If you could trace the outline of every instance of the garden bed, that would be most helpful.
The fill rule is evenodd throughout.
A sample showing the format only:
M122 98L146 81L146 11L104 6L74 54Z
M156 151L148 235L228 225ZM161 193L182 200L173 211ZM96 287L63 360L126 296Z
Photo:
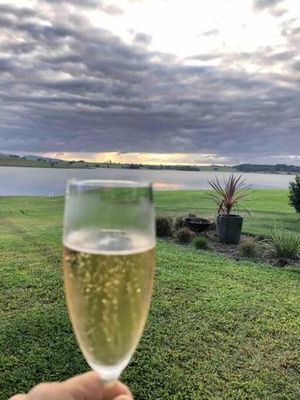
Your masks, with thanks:
M284 267L289 266L296 266L300 267L300 262L299 257L296 259L278 258L274 256L271 252L269 247L260 236L256 237L252 235L246 234L242 234L241 239L240 245L232 245L228 244L220 243L215 232L208 232L205 236L208 240L209 250L215 253L223 255L237 261L244 260L248 260L270 264L274 266ZM246 256L242 254L241 246L248 241L255 241L256 256Z
M181 216L174 219L169 216L158 216L157 227L158 236L173 242L192 247L193 243L198 250L205 250L228 257L237 261L244 260L254 261L258 263L265 263L279 267L293 267L300 268L300 255L299 257L300 245L298 255L293 257L283 256L277 256L272 245L267 241L268 237L260 234L257 235L245 233L241 235L241 240L239 244L231 244L221 243L218 239L214 224L205 232L197 233L190 230L185 223L186 217Z

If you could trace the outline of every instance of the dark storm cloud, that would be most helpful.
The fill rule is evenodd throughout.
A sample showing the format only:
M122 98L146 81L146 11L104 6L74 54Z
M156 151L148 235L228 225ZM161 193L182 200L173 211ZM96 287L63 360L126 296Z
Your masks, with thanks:
M9 72L14 70L14 65L12 61L8 58L0 58L0 72Z
M0 4L0 14L1 16L6 14L14 17L23 18L36 16L36 11L33 10L28 8L22 7L17 7L13 5L5 4Z
M35 11L27 9L20 10L14 7L0 6L0 149L12 151L37 152L96 152L117 151L121 152L204 153L227 157L229 161L257 159L293 154L300 145L299 124L300 91L298 83L299 62L297 58L297 50L292 41L289 48L279 50L268 48L255 53L201 55L193 57L190 61L209 61L221 60L220 65L193 66L178 64L174 56L145 50L152 38L142 33L135 34L132 45L126 44L107 30L96 28L78 12L69 10L68 14L61 16L61 7L54 1L48 1L52 12L46 11L42 7ZM253 63L265 67L275 65L282 65L286 73L251 74L231 67L237 63ZM298 33L289 30L289 39Z

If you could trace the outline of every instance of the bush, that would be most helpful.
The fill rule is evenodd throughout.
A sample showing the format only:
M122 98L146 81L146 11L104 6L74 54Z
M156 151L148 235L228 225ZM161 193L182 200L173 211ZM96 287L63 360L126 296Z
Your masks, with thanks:
M289 183L289 204L295 208L296 212L300 213L300 175L298 175L295 177L295 181Z
M257 255L257 244L255 240L253 239L248 239L241 243L239 247L239 252L242 257L256 257Z
M194 233L189 229L184 227L177 230L175 234L175 239L179 242L183 244L186 244L191 243L192 240L194 236Z
M298 256L300 248L300 236L292 232L287 231L276 227L273 231L270 238L267 239L267 241L271 247L272 250L275 256L279 258L294 259Z
M168 237L172 236L172 226L173 222L171 217L167 216L157 216L156 219L156 235L159 237Z
M185 216L179 216L177 217L176 218L174 224L174 229L177 230L184 227L185 226L184 223L183 218L184 220Z
M195 248L199 250L202 249L208 249L208 241L206 237L202 236L199 236L195 238L193 242Z

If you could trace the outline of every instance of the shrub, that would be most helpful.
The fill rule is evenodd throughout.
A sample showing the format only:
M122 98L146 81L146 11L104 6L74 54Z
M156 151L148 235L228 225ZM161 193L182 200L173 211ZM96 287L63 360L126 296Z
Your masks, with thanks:
M208 241L206 237L202 236L199 236L194 239L193 243L196 249L200 250L201 249L208 249Z
M158 237L168 237L172 236L172 224L173 222L171 217L167 216L157 216L156 219L156 233Z
M174 229L177 230L184 227L185 226L184 223L183 218L184 220L185 216L179 216L177 217L176 218L174 224Z
M272 250L276 257L281 258L294 259L298 256L300 248L300 236L294 233L275 227L272 233L270 238L267 239L267 241L271 247Z
M257 244L255 240L253 239L248 239L246 240L240 244L239 248L239 252L241 256L246 257L256 257L257 255Z
M289 204L295 208L296 212L300 213L300 175L298 175L295 177L295 181L289 183Z
M192 240L194 236L193 232L189 229L185 227L178 229L175 234L175 239L179 242L183 244L186 244L191 243Z

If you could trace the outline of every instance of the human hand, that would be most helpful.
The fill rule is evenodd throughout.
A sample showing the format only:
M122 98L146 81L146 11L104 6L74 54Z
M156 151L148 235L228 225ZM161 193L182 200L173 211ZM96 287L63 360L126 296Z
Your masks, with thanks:
M107 384L103 384L95 372L89 372L87 373L59 383L43 383L36 386L27 394L19 394L13 397L9 400L134 400L129 390L125 385L118 381Z

